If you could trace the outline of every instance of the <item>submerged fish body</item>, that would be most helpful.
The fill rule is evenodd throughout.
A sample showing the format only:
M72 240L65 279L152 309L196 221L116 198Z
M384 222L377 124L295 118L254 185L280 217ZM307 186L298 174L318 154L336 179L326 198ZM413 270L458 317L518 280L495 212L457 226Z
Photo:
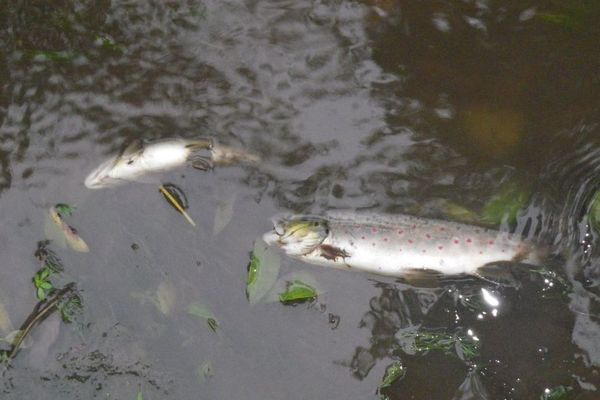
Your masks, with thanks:
M197 169L206 170L211 168L215 165L226 165L244 162L258 162L258 157L244 151L217 144L208 138L200 138L191 140L177 138L157 141L150 143L144 143L139 140L131 144L121 153L105 161L88 175L84 182L86 187L93 189L105 188L119 185L129 181L143 181L153 174L166 172L182 166L188 163Z
M402 215L389 216L342 213L332 213L325 216L308 216L298 215L281 218L274 222L274 229L263 237L268 244L278 246L289 255L309 263L347 269L356 269L383 275L400 276L415 270L430 270L445 274L477 274L478 269L486 265L510 261L535 264L539 262L538 250L530 243L504 232L453 222Z

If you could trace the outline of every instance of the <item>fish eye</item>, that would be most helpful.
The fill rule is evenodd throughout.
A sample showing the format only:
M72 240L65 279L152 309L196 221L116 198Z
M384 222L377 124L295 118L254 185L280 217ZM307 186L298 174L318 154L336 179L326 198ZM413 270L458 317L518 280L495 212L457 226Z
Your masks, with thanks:
M285 232L285 230L281 223L279 223L275 225L274 228L275 233L280 236L283 236Z

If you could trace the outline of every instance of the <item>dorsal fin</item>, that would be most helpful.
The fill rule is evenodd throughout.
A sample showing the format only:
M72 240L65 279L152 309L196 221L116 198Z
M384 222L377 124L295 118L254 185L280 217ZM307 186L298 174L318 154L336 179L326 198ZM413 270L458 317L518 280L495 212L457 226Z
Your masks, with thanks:
M127 144L118 154L114 159L113 166L117 165L121 161L136 154L143 150L144 146L143 139L137 138Z

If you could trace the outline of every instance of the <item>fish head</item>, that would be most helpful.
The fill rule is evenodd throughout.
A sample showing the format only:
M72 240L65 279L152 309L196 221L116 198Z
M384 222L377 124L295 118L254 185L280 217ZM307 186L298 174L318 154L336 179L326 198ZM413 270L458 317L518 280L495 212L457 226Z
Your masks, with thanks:
M110 173L113 169L116 163L116 159L112 158L103 162L89 174L86 178L84 182L85 186L90 189L99 189L111 186L113 186L117 183L110 175Z
M273 220L273 230L265 234L263 238L267 244L278 246L290 256L299 256L308 254L318 247L325 239L329 233L329 229L327 220L321 217L304 215L295 215L284 217L275 217Z
M111 187L119 185L129 181L135 181L146 171L147 167L144 161L143 146L141 141L135 141L128 146L119 154L103 162L86 177L84 183L87 188L96 189Z

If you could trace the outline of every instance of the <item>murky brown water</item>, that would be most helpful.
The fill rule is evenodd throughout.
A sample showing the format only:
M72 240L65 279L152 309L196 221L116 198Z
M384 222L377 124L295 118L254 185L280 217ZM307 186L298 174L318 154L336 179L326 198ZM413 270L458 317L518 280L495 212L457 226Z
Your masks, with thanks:
M391 399L538 399L546 389L570 388L570 398L589 399L600 397L599 259L596 233L586 229L584 215L600 181L599 6L592 0L577 3L500 1L424 2L385 1L323 2L273 1L101 2L86 6L65 1L0 3L0 255L0 302L16 327L37 303L31 278L40 266L33 254L43 234L47 207L62 202L78 207L70 220L91 248L87 255L51 244L66 265L59 281L78 283L85 307L77 322L66 326L49 319L34 331L31 344L2 373L2 398L133 399L141 389L145 399L364 399L373 398L388 364L402 360L407 375L384 392ZM538 277L524 276L522 289L500 288L467 278L422 285L316 267L287 259L280 274L301 270L312 275L324 292L316 303L291 306L275 303L250 305L246 298L246 267L255 238L270 228L269 217L281 211L318 212L334 208L367 208L377 212L417 211L425 215L440 216L439 203L447 201L478 210L503 184L518 184L533 194L511 229L552 242L557 256L549 266L574 287L565 297ZM187 168L163 177L186 192L196 230L167 205L155 186L134 183L113 189L89 191L82 182L91 169L134 138L194 137L202 134L260 154L265 160L259 167L219 169L207 174ZM412 352L405 333L421 328L477 335L481 353L470 363L435 350L424 354ZM482 286L493 291L502 303L497 312L465 306L458 296L478 295ZM209 307L220 324L216 334L186 310L194 301ZM214 218L222 204L233 204L233 218L219 235L213 235ZM588 232L592 247L585 255L578 244ZM162 304L148 299L162 292Z

